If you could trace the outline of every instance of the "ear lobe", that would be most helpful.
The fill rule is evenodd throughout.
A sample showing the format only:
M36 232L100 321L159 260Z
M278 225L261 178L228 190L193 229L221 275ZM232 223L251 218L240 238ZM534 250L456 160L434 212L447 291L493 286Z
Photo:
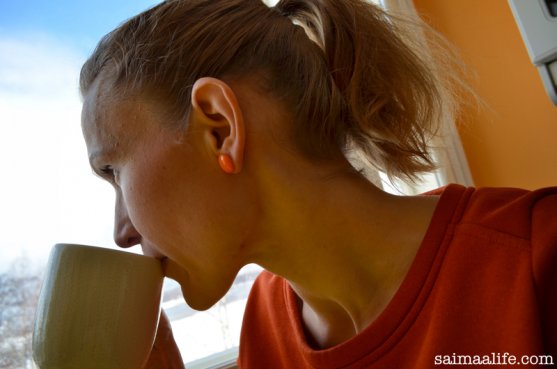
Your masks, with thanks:
M205 140L210 149L215 155L215 163L218 163L218 159L219 155L224 154L230 156L235 168L234 173L238 173L242 169L243 160L245 133L244 126L243 115L235 95L230 86L221 80L209 77L205 77L197 80L193 85L191 99L193 114L201 124L205 126L207 139Z

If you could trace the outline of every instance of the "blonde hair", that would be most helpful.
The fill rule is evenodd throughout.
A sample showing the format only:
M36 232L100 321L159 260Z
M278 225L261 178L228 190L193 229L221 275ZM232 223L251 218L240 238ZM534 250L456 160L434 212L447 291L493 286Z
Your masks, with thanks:
M239 77L256 74L260 76L260 87L289 107L292 118L289 132L296 147L311 160L324 160L351 150L361 152L369 162L392 177L412 179L419 173L434 167L427 145L442 115L444 86L440 85L439 69L412 47L407 25L399 27L399 20L391 17L379 7L362 0L281 0L272 9L259 0L168 0L130 19L104 37L81 70L80 86L82 94L86 93L96 78L103 74L120 93L147 93L160 98L181 125L187 120L190 107L191 87L199 77Z

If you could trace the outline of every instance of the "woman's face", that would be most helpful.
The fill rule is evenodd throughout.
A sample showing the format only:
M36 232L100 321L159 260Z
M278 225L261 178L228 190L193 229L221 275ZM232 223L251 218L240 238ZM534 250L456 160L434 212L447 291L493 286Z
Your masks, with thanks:
M145 254L161 259L167 276L179 282L187 302L194 308L202 310L210 307L225 294L237 273L246 261L243 245L248 233L247 215L250 211L250 196L244 185L220 170L214 152L208 147L204 128L189 127L186 132L169 128L158 110L159 106L142 99L117 99L103 89L100 82L95 82L85 97L82 114L82 127L92 168L100 176L111 183L116 191L115 241L122 247L129 247L140 242Z

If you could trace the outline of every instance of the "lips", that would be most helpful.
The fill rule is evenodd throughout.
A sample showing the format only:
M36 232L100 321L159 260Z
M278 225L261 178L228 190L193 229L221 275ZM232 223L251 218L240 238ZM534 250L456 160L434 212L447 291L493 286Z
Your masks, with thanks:
M167 257L162 257L160 258L163 274L165 276L167 276L167 272L169 260Z

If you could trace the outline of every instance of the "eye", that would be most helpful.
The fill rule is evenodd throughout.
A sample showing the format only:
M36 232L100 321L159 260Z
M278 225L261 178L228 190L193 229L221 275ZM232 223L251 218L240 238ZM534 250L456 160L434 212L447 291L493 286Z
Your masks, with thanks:
M113 167L110 165L105 165L99 169L101 176L102 177L111 181L113 181L115 178L115 173Z

